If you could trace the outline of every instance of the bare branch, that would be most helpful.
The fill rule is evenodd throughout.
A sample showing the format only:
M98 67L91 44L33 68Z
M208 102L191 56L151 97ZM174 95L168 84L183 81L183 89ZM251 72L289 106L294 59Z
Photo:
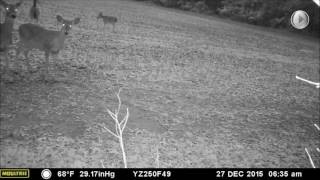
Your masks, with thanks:
M121 102L122 104L120 96L121 88L120 88L117 94L118 102L119 102L118 107L117 111L116 109L116 113L117 115L120 111L121 105Z
M156 158L156 162L157 168L160 168L160 161L158 160L160 159L159 155L160 157L159 152L159 146L157 146Z
M320 83L318 83L311 81L308 80L300 77L298 76L296 76L296 79L306 82L312 85L315 85L317 87L315 88L320 88Z
M310 155L306 147L305 150L308 156L310 162L313 168L316 168Z
M120 136L120 134L118 128L118 123L119 122L115 123L115 127L117 135Z
M116 133L113 132L107 128L103 126L108 132L117 138L118 138L122 152L123 160L125 169L126 168L127 168L126 154L125 151L123 141L122 133L125 127L129 117L129 111L127 107L127 113L126 115L121 122L119 121L118 116L119 111L120 113L121 105L121 100L120 96L121 88L120 88L117 94L118 101L119 101L118 107L113 114L108 108L107 111L114 121L115 123L115 129Z
M117 121L117 115L112 112L108 109L107 110L107 111L114 121L117 122L116 119Z
M128 119L129 115L129 111L127 107L127 114L126 115L120 124L120 127L122 123L123 125L121 128L121 131L123 131L126 126ZM125 123L123 123L123 122L124 122Z
M101 162L103 168L105 168L103 161L104 160L99 161Z
M107 128L106 127L102 127L110 133L117 138L119 138L118 135L117 135Z

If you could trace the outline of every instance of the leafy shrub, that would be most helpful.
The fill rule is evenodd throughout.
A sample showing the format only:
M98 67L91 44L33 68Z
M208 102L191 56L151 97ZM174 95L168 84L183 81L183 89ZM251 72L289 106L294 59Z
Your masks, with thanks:
M206 1L199 1L194 3L192 9L191 7L191 11L195 12L204 13L208 11L209 9L205 2Z
M175 0L159 0L159 1L162 6L169 7L177 7L177 2L179 1Z
M319 9L312 1L296 0L267 0L269 1L261 0L224 0L221 2L222 6L217 10L217 14L228 17L234 19L247 22L253 24L271 27L278 28L290 28L290 17L293 12L298 9L306 11L309 15L311 23L310 24L306 31L319 33Z

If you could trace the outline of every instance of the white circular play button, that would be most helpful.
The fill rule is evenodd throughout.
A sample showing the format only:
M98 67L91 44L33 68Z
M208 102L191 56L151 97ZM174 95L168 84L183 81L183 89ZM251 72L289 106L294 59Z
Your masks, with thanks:
M291 25L297 29L303 29L308 26L309 22L309 18L308 14L304 11L300 10L298 10L294 12L291 17Z

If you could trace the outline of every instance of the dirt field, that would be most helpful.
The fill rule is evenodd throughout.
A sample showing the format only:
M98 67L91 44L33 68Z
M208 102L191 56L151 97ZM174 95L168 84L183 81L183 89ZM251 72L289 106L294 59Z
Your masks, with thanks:
M121 114L125 115L125 109L129 108L130 114L127 127L124 131L124 141L129 167L280 167L301 168L312 167L303 148L308 148L316 166L320 167L320 156L315 147L320 147L319 134L313 124L319 122L319 89L295 79L296 75L315 81L319 81L319 40L298 35L234 22L227 20L169 9L142 2L119 0L42 0L40 25L50 29L58 29L55 18L58 13L69 20L79 16L81 20L79 25L74 26L64 48L57 57L50 58L50 79L46 82L41 77L44 66L44 53L36 50L32 51L29 59L34 71L28 73L23 56L15 57L15 50L11 51L9 72L5 74L1 71L0 157L1 167L103 167L124 167L119 144L116 138L104 130L102 125L114 130L113 122L106 109L114 110L117 106L116 92L121 88L122 109ZM101 21L97 25L96 16L100 11L107 15L117 16L118 20L114 34L110 24L104 29ZM28 13L31 1L24 1L15 24L15 30L22 23L30 22ZM159 164L157 165L157 151L159 156Z

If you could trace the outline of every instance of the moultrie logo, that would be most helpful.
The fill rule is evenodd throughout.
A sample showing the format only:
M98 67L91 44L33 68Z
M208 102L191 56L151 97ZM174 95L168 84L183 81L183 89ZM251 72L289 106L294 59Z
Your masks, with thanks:
M15 169L0 169L0 178L28 178L30 177L30 173L29 169L17 169L13 168Z

